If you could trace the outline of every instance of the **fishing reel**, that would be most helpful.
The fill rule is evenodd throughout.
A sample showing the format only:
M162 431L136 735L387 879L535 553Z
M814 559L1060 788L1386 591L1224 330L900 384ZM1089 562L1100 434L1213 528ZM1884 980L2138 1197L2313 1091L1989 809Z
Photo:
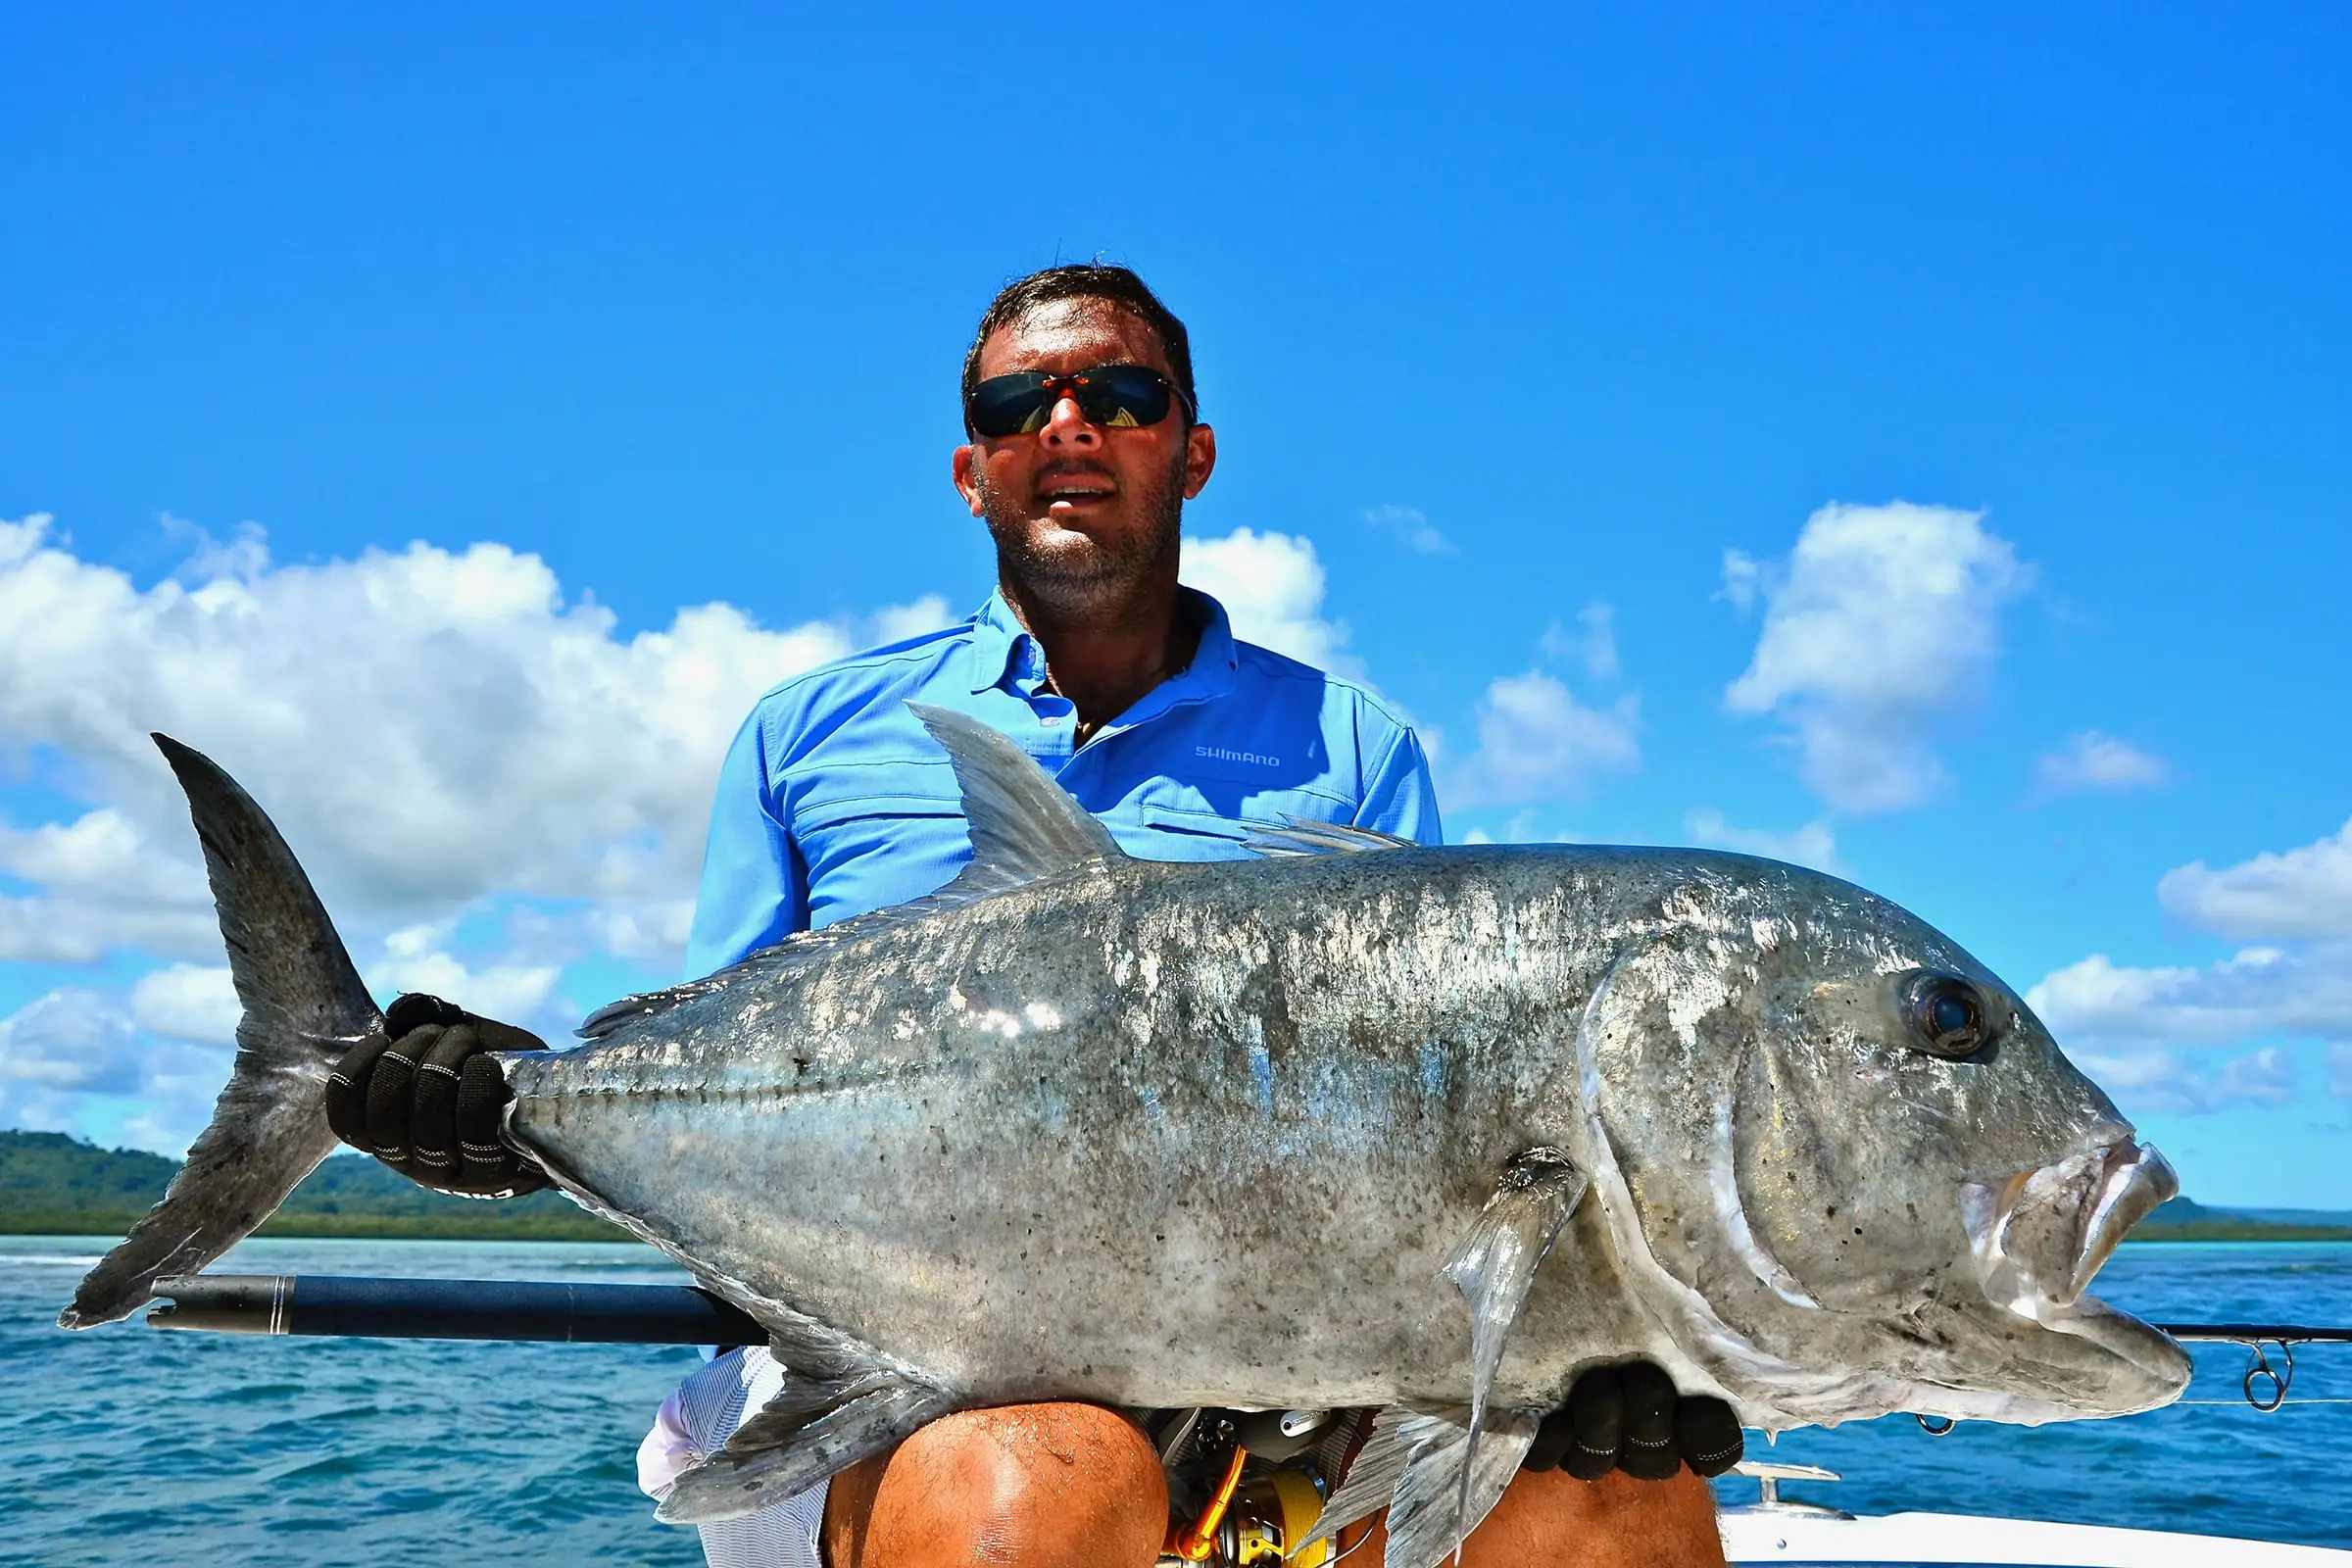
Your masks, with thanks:
M1323 1568L1334 1560L1333 1541L1304 1544L1359 1440L1357 1412L1323 1410L1244 1411L1189 1409L1164 1412L1148 1424L1168 1477L1171 1518L1160 1564L1204 1564L1211 1568Z

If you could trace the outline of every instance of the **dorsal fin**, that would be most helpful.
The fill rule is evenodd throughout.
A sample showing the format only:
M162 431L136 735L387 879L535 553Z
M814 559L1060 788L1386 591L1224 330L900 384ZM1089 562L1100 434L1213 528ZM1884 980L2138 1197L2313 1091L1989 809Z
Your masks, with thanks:
M907 707L949 754L959 787L973 850L973 860L940 890L911 902L863 913L816 931L794 934L708 977L659 991L623 998L593 1012L575 1032L589 1042L607 1039L637 1018L663 1011L726 987L748 971L788 967L823 954L837 945L1092 863L1127 859L1106 829L1010 739L978 720L943 708L909 702Z
M949 754L959 787L973 850L973 860L941 893L948 902L967 902L1098 861L1126 859L1106 829L1014 742L981 721L943 708L911 702L906 706Z
M1284 828L1260 827L1243 842L1243 848L1266 858L1371 852L1424 848L1417 841L1377 830L1347 824L1336 824L1286 814Z

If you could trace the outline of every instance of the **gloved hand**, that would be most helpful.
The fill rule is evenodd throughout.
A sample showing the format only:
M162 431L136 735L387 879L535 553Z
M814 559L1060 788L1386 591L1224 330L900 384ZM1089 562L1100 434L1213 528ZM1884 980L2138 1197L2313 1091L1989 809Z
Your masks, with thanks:
M541 1167L500 1142L500 1114L513 1096L489 1052L546 1050L545 1043L527 1031L471 1014L428 994L399 996L386 1012L382 1031L349 1052L330 1076L326 1089L327 1119L336 1136L430 1190L466 1197L512 1197L552 1185Z
M1592 1368L1577 1377L1565 1405L1544 1418L1522 1468L1541 1472L1558 1468L1582 1480L1597 1480L1614 1468L1637 1480L1671 1480L1685 1464L1699 1477L1713 1477L1731 1468L1743 1455L1743 1434L1730 1406L1718 1397L1679 1396L1669 1376L1654 1364L1639 1361L1620 1366Z

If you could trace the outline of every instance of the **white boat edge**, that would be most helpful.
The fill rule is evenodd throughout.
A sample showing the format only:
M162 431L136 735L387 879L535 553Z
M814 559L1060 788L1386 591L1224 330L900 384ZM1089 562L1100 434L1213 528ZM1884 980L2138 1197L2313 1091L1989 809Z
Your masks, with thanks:
M1873 1516L1848 1516L1752 1504L1725 1507L1718 1516L1728 1560L1735 1565L1838 1565L1841 1568L1927 1568L1931 1565L1974 1565L1983 1568L2352 1568L2352 1550L2209 1536L1980 1516L1911 1512Z

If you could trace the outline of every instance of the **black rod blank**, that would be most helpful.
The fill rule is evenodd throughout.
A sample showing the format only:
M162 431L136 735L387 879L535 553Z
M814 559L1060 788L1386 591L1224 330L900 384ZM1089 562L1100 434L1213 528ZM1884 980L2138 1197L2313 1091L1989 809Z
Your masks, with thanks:
M706 1291L680 1286L322 1276L204 1274L158 1282L156 1294L172 1299L148 1313L149 1325L162 1329L316 1336L736 1346L764 1344L768 1336L750 1316ZM2180 1341L2252 1344L2352 1343L2352 1328L2270 1323L2160 1323L2153 1326Z
M149 1312L148 1324L161 1329L347 1337L736 1346L765 1344L767 1333L739 1309L701 1289L683 1286L282 1275L206 1275L157 1282L156 1294L172 1299Z

